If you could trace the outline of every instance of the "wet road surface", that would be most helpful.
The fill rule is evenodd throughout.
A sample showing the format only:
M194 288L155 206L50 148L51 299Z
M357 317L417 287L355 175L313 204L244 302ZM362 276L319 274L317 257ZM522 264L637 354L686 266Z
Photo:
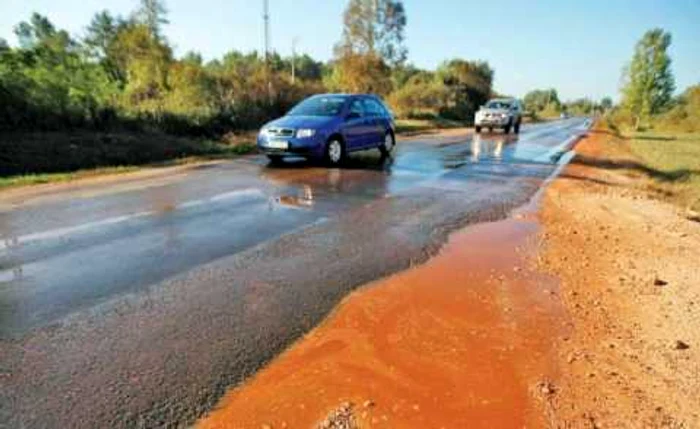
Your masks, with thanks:
M423 261L441 245L449 232L465 224L500 218L527 201L554 170L556 161L586 125L581 118L525 127L519 137L496 135L444 139L428 138L401 143L392 159L382 159L373 153L354 154L346 169L327 169L298 161L273 169L260 155L194 169L182 174L118 186L85 186L21 201L0 201L0 423L13 427L78 427L186 425L211 407L227 388L246 378L325 317L342 298L358 286Z

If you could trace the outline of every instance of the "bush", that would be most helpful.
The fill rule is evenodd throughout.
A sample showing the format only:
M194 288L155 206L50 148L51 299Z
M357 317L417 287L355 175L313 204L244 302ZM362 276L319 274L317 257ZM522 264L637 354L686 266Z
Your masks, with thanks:
M422 82L411 79L406 85L391 94L387 100L394 112L401 118L418 119L428 119L437 117L441 109L446 105L449 94L447 88L438 82Z
M680 98L676 102L674 107L664 114L658 116L654 122L654 128L666 131L674 131L695 132L700 131L700 85L696 85L687 89Z

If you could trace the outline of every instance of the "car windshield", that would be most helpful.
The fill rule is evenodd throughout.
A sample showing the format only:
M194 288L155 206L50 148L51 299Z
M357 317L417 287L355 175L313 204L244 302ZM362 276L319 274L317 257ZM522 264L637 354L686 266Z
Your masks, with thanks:
M288 114L290 116L335 116L339 114L345 102L345 97L313 97L300 103L291 110Z
M503 101L491 101L487 103L486 107L490 109L508 109L512 106L509 102Z

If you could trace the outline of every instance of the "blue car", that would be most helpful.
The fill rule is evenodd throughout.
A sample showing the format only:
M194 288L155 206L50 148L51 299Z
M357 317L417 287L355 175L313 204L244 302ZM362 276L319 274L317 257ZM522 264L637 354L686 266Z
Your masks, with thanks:
M279 162L285 157L293 156L325 161L329 164L336 166L342 163L349 153L360 150L379 149L383 155L389 155L395 144L395 126L393 118L389 111L378 97L370 95L323 94L310 97L301 102L289 111L287 115L263 126L257 140L258 147L273 162Z

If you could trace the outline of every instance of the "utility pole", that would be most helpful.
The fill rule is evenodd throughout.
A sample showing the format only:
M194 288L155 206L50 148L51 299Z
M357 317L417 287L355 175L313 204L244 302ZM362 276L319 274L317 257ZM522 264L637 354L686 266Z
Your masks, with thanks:
M270 18L269 9L269 0L263 0L263 10L264 32L264 43L265 73L267 78L268 98L269 104L272 105L273 97L273 92L271 79L270 60L270 33L269 22Z
M263 0L263 10L264 32L264 51L266 66L269 62L270 52L270 40L269 17L270 19L269 10L269 0Z
M292 41L292 84L295 84L296 80L296 46L298 41L298 37L294 37Z

